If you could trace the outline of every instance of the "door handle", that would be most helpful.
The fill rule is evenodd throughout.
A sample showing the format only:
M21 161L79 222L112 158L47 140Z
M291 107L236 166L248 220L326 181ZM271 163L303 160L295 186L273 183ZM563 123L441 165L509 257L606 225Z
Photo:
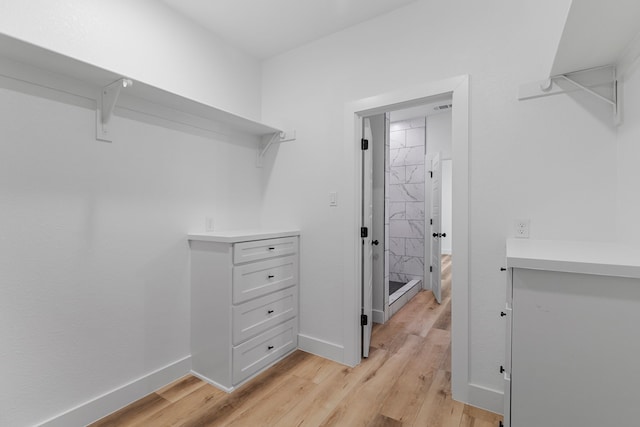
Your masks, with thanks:
M442 233L440 237L444 237L442 238L446 237L446 233Z
M446 237L446 233L434 233L433 232L432 237L437 238L439 238Z
M432 237L437 238L438 237L438 233L434 233L433 232Z
M373 240L372 243L372 245L377 245L375 246L379 245L379 241L377 240Z

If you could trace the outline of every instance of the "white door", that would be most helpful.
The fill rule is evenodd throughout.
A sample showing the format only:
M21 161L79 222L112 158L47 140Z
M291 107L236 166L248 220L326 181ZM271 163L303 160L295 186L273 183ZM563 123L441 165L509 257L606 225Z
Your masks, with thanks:
M362 259L362 314L361 318L362 330L362 357L368 357L371 339L372 323L373 289L373 268L372 264L373 254L372 236L373 214L373 186L372 135L369 118L363 119L363 128L362 173L362 219L361 223Z
M441 166L440 155L438 152L434 157L431 164L432 183L431 204L431 218L432 222L431 229L431 285L434 296L437 302L441 304L441 237L443 237L441 232L442 186L442 171Z

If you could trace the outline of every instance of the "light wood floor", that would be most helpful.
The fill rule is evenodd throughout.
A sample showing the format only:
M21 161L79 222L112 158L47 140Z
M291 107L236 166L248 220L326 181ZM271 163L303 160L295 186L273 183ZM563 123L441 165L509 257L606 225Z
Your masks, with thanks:
M443 259L443 304L438 306L430 292L422 291L384 325L374 325L370 356L354 369L298 350L231 394L226 394L192 376L187 376L97 422L92 426L284 426L396 427L403 426L440 427L484 427L497 426L502 417L452 400L450 389L451 368L450 359L450 277L451 262L450 257Z

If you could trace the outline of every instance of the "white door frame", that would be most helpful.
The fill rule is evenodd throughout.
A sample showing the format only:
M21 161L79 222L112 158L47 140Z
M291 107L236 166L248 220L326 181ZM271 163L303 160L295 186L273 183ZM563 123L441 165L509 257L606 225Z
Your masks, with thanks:
M344 348L343 361L352 367L360 363L361 262L360 255L361 238L360 240L361 170L360 135L363 117L423 104L433 96L452 95L452 157L454 161L452 185L453 189L453 238L452 247L457 257L452 266L452 393L455 400L466 402L470 401L469 366L469 235L469 75L464 75L359 100L345 104L344 155L346 170L345 180L353 182L351 186L344 187L347 193L345 200L352 200L351 204L345 204L343 243L346 262L343 280L344 285Z

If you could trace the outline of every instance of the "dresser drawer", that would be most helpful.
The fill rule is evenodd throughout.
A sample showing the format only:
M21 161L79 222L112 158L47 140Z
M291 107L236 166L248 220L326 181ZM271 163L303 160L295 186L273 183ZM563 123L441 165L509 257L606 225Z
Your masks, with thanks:
M265 259L281 256L297 254L297 237L285 237L287 238L269 239L238 243L234 244L233 249L233 260L234 264L238 264Z
M298 260L297 256L288 256L269 260L251 263L233 267L233 303L236 304L268 294L297 284L298 278Z
M236 345L249 338L263 332L276 325L297 316L298 309L297 292L297 287L291 287L284 290L273 293L241 304L233 307L233 343Z
M297 319L293 319L251 339L240 345L233 348L233 382L235 385L274 362L289 352L297 347Z

